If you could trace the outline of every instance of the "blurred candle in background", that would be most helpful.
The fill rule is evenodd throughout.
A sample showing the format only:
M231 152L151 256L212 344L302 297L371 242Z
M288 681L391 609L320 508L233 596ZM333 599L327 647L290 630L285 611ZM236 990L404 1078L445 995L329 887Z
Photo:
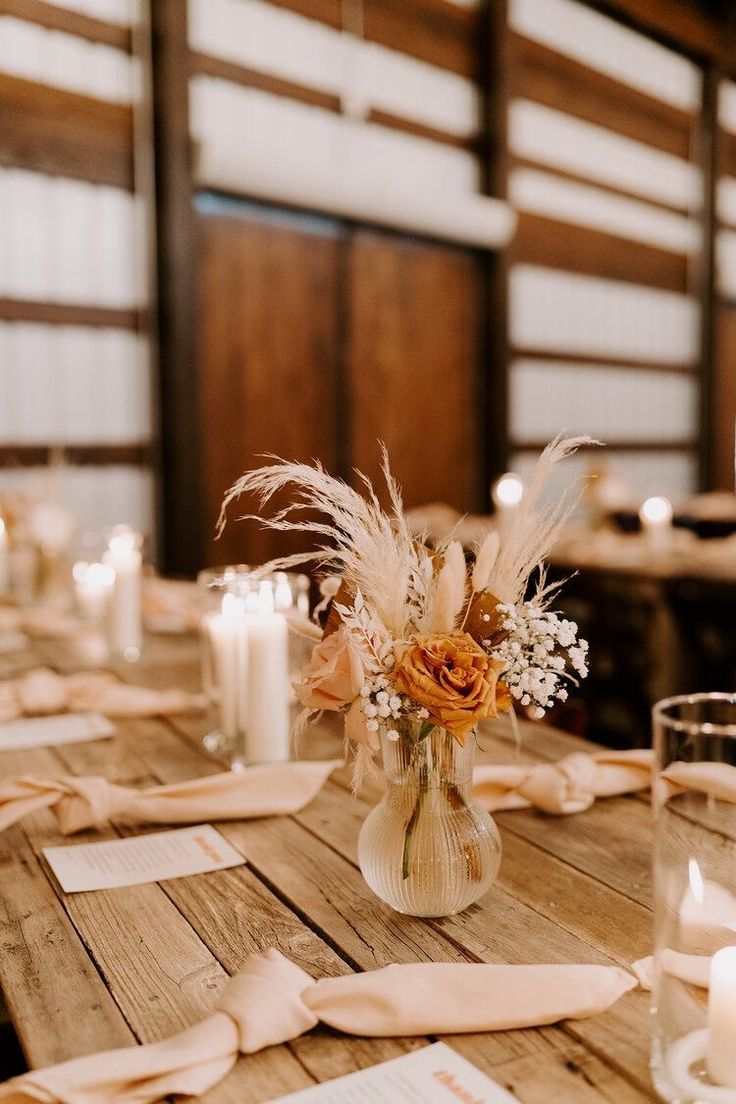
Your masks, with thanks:
M142 539L140 533L128 526L122 525L114 528L110 534L107 551L104 556L104 563L114 569L114 578L108 623L110 649L130 662L139 659L142 645L141 584L141 572L142 558L140 547Z
M73 567L72 572L74 583L76 608L81 617L88 622L99 625L103 623L108 612L115 581L115 569L108 563L78 561Z
M671 545L673 509L669 500L661 496L653 496L646 499L640 508L639 515L642 532L652 554L666 552Z
M523 497L524 491L523 481L516 473L508 472L497 479L492 486L491 493L499 534L502 540L509 530Z

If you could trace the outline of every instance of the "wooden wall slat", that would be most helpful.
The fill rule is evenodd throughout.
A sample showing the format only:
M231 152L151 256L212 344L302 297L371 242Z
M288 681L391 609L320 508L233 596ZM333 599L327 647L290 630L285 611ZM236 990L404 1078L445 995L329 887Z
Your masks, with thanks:
M246 87L257 89L281 96L337 113L341 110L340 98L336 95L310 88L300 84L257 71L234 62L193 51L191 55L192 75L205 75L231 82Z
M647 244L528 212L519 212L516 235L510 248L510 262L530 264L609 279L616 279L686 293L688 286L688 259L686 255L670 252Z
M151 449L147 443L118 445L102 444L78 445L24 445L11 443L0 445L0 466L5 468L45 466L51 463L62 449L65 462L71 465L94 466L127 465L139 467L148 466L151 461Z
M694 118L684 112L645 94L549 48L515 33L510 33L512 94L531 99L543 105L571 115L687 160L690 156Z
M693 452L697 447L697 441L667 440L655 440L648 438L644 438L636 440L617 440L609 435L605 438L606 454L613 451L630 453L645 452ZM526 440L514 442L510 446L513 451L541 453L549 442L545 440ZM580 450L585 452L595 450L597 445L580 445Z
M544 172L575 184L583 185L596 188L629 199L633 199L654 209L662 208L684 214L693 215L692 210L685 204L664 201L660 199L655 201L648 198L633 190L608 182L604 182L578 173L525 158L516 156L511 156L511 168L530 169Z
M550 352L535 348L515 346L513 350L514 359L534 359L557 364L583 364L592 369L614 367L639 371L657 371L690 375L697 374L697 365L688 362L676 363L667 363L612 357L601 357L600 353L586 354L578 351L562 352Z
M132 36L130 28L113 24L42 0L0 0L0 16L8 16L30 22L50 30L59 31L80 37L94 43L107 45L130 53L132 49Z
M478 12L448 3L443 0L413 0L399 4L396 0L365 0L363 15L363 32L365 39L475 80L479 80L479 39L478 30L480 23ZM338 29L342 29L342 10L339 0L271 0L277 5Z
M736 420L736 320L736 306L719 305L715 311L715 333L713 375L711 391L711 424L713 432L712 452L713 466L713 487L733 491L735 477L734 468L736 440L735 436Z
M79 94L10 76L0 73L0 164L130 189L133 189L133 115L131 107L97 100Z
M719 20L709 15L701 4L701 11L692 1L674 0L588 0L591 6L616 20L621 21L672 48L725 65L727 71L734 71L736 55L736 30L726 25L727 5L723 5L723 17Z
M70 304L63 304L40 301L0 298L0 322L34 322L51 325L81 326L145 331L148 324L146 312L129 309L121 309Z
M483 499L480 440L484 416L479 375L482 279L478 258L468 251L434 246L371 231L357 231L351 242L349 261L349 296L348 373L351 417L351 462L380 484L378 440L385 442L408 507L435 500L444 501L461 510L479 509Z
M736 136L724 130L720 130L718 138L719 146L719 170L729 176L736 177Z
M211 563L236 562L259 563L285 551L305 550L304 536L263 531L258 525L234 520L255 505L244 501L231 507L228 525L221 539L214 543L214 526L225 490L245 471L265 462L260 454L274 452L288 459L320 459L331 473L337 472L337 393L339 326L339 242L334 234L302 231L298 226L223 215L197 215L201 258L198 278L199 353L206 555Z

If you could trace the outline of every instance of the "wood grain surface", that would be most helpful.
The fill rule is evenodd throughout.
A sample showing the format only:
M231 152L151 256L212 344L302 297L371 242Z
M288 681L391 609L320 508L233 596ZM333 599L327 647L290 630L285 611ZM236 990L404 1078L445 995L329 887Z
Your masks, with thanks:
M551 818L525 810L498 815L504 848L499 880L482 900L460 916L428 921L397 915L370 894L356 866L356 839L363 818L381 791L373 784L353 799L348 772L337 771L309 806L296 816L219 824L224 835L248 860L243 867L151 885L95 893L63 894L48 874L40 849L61 840L51 813L37 813L0 835L0 986L30 1068L97 1050L160 1039L204 1017L222 986L251 953L274 946L318 978L399 962L428 961L629 963L648 952L650 943L649 814L645 801L633 797L606 800L574 818ZM601 1016L539 1029L445 1038L447 1043L528 1104L638 1103L654 1100L648 1069L648 997L634 990ZM113 739L46 750L0 753L0 779L20 774L98 774L132 786L171 782L218 771L223 765L201 749L201 738L212 718L193 716L120 722ZM240 1060L229 1076L207 1095L207 1104L256 1104L424 1046L427 1039L361 1039L319 1028L291 1043ZM141 663L119 672L126 680L153 686L195 685L199 676L195 639L150 637ZM539 761L592 745L547 727L528 725L519 751L505 727L489 727L483 734L484 758L496 762ZM0 679L43 662L65 673L79 666L72 642L0 656ZM110 838L146 829L117 824L76 836L74 842ZM304 752L323 757L334 752L337 737L319 731Z

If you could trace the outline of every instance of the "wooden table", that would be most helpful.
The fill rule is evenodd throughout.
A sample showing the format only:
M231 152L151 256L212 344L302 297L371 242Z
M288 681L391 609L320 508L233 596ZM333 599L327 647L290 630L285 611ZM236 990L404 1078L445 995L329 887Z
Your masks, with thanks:
M601 801L587 813L560 819L520 810L498 816L504 848L499 880L482 902L456 917L426 921L396 915L371 895L355 866L358 829L377 792L366 791L359 801L349 796L347 775L337 773L313 803L297 816L219 825L224 835L247 859L246 867L123 890L65 895L56 891L39 856L43 846L63 842L50 812L37 813L0 835L0 985L29 1066L34 1068L93 1051L161 1039L205 1017L228 976L238 971L248 955L274 946L318 978L397 962L438 961L630 963L650 949L649 809L645 801L634 797ZM445 1041L528 1104L631 1103L654 1099L648 1071L648 997L634 990L603 1015L535 1030L449 1037ZM20 774L101 774L118 783L136 785L175 782L222 769L201 747L205 717L120 723L112 740L21 753L0 752L0 778ZM255 1104L424 1046L425 1039L361 1039L320 1028L290 1043L240 1060L231 1074L207 1095L207 1104ZM157 638L125 678L150 685L197 685L196 641ZM44 662L64 672L76 667L73 646L58 643L0 659L0 678ZM555 758L584 743L551 729L529 725L520 759ZM491 728L483 737L490 758L510 763L518 755L504 730ZM76 843L111 838L132 830L115 826L75 836Z

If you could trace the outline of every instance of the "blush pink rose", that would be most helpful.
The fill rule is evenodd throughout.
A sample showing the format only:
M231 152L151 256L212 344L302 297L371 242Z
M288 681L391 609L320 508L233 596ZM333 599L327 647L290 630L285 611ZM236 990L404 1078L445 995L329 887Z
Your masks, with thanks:
M358 696L365 681L365 675L360 652L353 635L344 628L330 634L314 647L310 660L303 673L301 682L295 687L298 698L305 707L315 710L339 710Z

